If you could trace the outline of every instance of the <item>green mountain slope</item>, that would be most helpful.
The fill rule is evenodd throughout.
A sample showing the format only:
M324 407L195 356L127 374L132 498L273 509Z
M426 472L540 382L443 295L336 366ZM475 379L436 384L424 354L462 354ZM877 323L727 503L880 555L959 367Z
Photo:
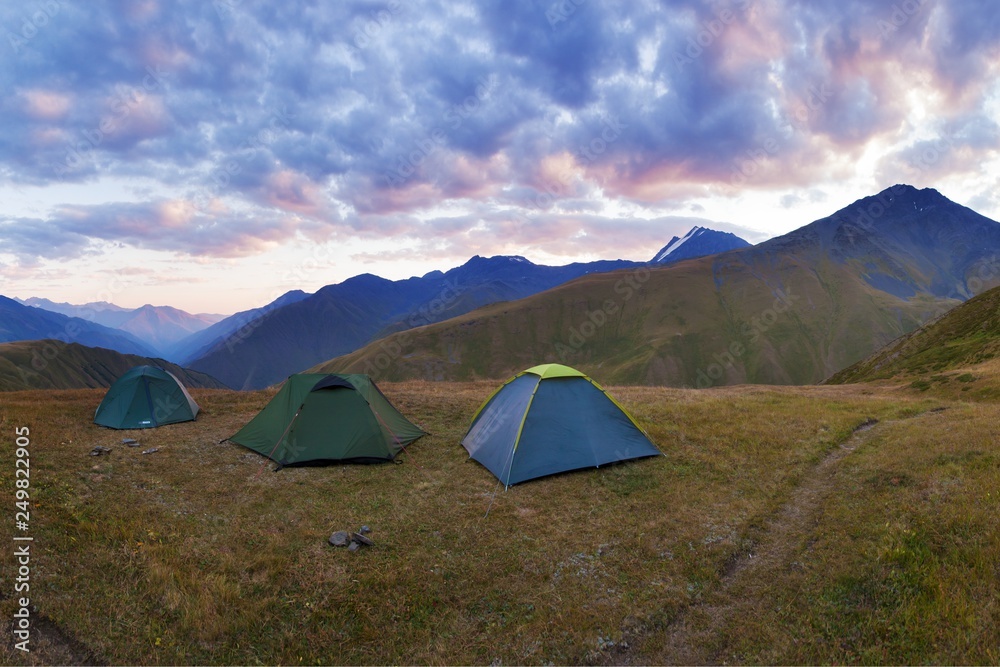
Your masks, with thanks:
M818 382L919 326L939 311L956 306L982 286L983 265L1000 249L1000 224L948 200L935 191L896 186L786 235L749 248L654 269L641 268L584 277L540 294L511 303L497 304L451 320L396 334L320 365L314 370L363 372L389 379L444 379L500 378L539 362L556 361L576 366L604 382L702 387L738 383L801 384Z
M961 369L1000 356L1000 288L995 288L968 301L910 333L901 337L867 358L837 373L826 381L830 384L843 384Z
M151 365L161 367L174 374L187 388L226 388L221 382L206 374L186 369L161 359L119 353L109 349L92 347L50 339L0 344L0 391L16 391L30 389L69 389L107 387L130 368L140 365Z
M813 266L787 258L769 266L761 262L745 263L743 257L731 253L663 268L588 276L545 293L515 302L492 306L446 322L395 335L319 366L316 370L364 372L389 379L449 379L500 378L537 363L554 361L573 365L611 384L661 384L686 387L741 383L801 384L817 381L919 324L925 302L910 303L875 290L834 262Z

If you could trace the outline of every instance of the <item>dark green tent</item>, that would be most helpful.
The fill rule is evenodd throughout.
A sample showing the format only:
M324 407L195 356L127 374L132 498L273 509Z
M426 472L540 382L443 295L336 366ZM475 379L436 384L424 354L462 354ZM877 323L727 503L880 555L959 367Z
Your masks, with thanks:
M406 446L427 433L410 422L394 408L368 376L359 374L297 374L289 377L279 391L260 413L229 440L264 455L283 466L298 465L313 465L337 462L376 462L392 460Z
M509 380L487 399L474 417L468 432L461 442L473 458L485 466L507 486L539 477L582 468L593 467L630 459L660 455L659 451L625 409L593 380L577 370L558 364L545 364L525 370Z
M180 381L172 374L164 369L150 366L139 366L131 369L115 381L106 394L95 414L94 423L116 429L133 429L152 428L168 424L194 420L200 409Z

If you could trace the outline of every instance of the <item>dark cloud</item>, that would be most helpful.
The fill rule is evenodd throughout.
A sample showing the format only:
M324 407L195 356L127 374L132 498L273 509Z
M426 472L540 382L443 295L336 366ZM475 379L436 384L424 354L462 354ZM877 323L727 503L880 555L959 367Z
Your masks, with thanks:
M950 0L949 2L925 3L929 6L921 10L920 14L929 14L928 9L937 9L940 13L939 29L931 35L931 51L935 57L936 70L941 84L955 91L961 91L970 85L974 86L981 82L984 73L997 59L1000 42L1000 4L993 2L978 2L974 0Z
M984 110L1000 37L1000 5L970 0L847 0L835 3L741 0L613 3L540 1L448 3L398 1L322 3L288 0L279 3L97 0L86 3L4 3L0 8L6 53L1 70L0 180L17 184L149 179L194 202L198 211L214 199L255 214L202 226L197 216L182 229L125 224L157 206L115 203L84 210L77 222L55 203L47 219L5 221L4 248L21 256L61 256L96 239L198 254L251 252L296 227L321 236L345 214L354 232L402 233L427 217L444 226L435 209L443 205L477 211L478 220L516 209L524 216L552 215L542 227L501 225L501 231L527 243L573 228L574 216L599 215L607 198L660 205L686 195L801 186L836 177L872 140L900 134L910 112L907 94L918 86L943 90L948 100L930 111L951 152L926 174L959 173L997 147L997 127ZM882 172L901 171L929 147L913 139L883 161ZM55 8L42 19L31 18L43 7ZM28 223L43 231L29 239Z

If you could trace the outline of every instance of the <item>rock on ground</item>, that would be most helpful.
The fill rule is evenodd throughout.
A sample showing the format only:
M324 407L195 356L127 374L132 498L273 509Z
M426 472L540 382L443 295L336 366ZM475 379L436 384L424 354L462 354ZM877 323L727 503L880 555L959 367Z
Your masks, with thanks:
M347 546L351 541L349 533L345 531L337 531L332 534L329 539L329 543L334 546L341 547Z

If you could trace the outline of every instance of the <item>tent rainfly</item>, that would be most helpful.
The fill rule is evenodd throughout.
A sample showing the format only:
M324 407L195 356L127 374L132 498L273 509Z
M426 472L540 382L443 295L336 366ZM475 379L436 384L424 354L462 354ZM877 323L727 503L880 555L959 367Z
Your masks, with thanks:
M397 411L381 392L369 376L360 374L297 374L289 377L279 391L257 416L228 440L253 450L277 462L280 467L296 465L317 465L339 462L373 463L392 460L406 446L426 434Z
M94 423L114 429L141 429L194 420L199 412L199 407L176 376L163 369L147 365L132 368L115 381L107 392L95 414Z
M586 375L572 368L558 364L544 364L525 370L506 382L481 406L461 443L473 458L492 472L506 486L551 474L661 454L626 410L599 385Z

